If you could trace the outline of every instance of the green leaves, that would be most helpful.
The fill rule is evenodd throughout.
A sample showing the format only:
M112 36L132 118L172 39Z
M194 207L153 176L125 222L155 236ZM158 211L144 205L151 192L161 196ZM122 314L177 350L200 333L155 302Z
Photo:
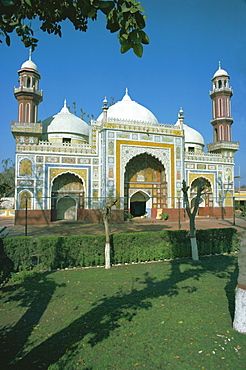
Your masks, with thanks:
M38 40L32 36L34 32L31 27L25 24L26 20L35 18L40 20L40 27L44 32L61 35L61 27L60 23L65 19L69 19L74 26L76 30L86 31L88 27L88 19L96 20L98 11L100 11L106 16L106 28L112 33L119 31L118 38L121 45L121 53L125 53L132 48L135 54L140 58L143 53L143 44L149 44L149 39L144 30L146 16L142 13L146 12L137 0L115 0L113 1L93 0L62 1L46 0L39 2L32 0L24 0L20 1L10 0L0 1L1 12L0 19L0 36L5 37L6 44L10 45L10 34L14 29L26 47L30 47L34 50L37 45Z

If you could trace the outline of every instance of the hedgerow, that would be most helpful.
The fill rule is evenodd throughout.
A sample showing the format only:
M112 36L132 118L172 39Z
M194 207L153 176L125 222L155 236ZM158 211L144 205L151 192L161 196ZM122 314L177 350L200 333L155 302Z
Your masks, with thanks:
M57 236L47 237L17 237L0 239L0 271L2 279L11 270L16 272L19 271L35 269L47 270L60 268L73 267L103 266L105 262L104 259L105 235L82 235L78 236L61 237ZM191 251L189 233L185 230L180 230L172 231L167 230L158 232L141 232L121 234L114 234L110 236L111 250L111 263L116 264L161 260L176 258L191 257ZM237 230L233 228L227 228L225 229L210 229L197 231L197 239L199 255L206 255L213 254L228 253L236 251L238 246Z

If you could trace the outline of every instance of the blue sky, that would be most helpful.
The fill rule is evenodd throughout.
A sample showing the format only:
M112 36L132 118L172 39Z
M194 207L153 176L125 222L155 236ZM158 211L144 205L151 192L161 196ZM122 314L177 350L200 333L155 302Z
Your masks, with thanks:
M104 16L102 15L94 22L90 22L87 33L76 32L68 22L63 22L63 38L37 31L35 35L39 40L39 44L32 57L37 66L42 77L39 88L43 90L44 101L39 105L39 119L42 120L60 111L66 98L68 106L72 106L72 102L76 102L78 116L81 108L88 114L93 114L96 119L101 112L102 102L105 96L109 99L114 96L115 102L122 99L127 86L131 98L151 110L161 123L175 124L180 106L184 111L186 124L196 129L203 135L206 144L212 142L211 109L212 105L209 95L211 88L211 79L218 68L218 61L221 61L221 66L229 73L234 94L232 98L232 114L234 121L232 128L233 141L240 141L240 149L235 156L235 175L238 175L240 166L241 185L246 184L246 153L245 149L246 139L246 112L245 108L246 102L246 0L142 0L148 18L146 30L151 42L144 50L144 55L140 60L131 50L123 55L119 53L120 48L116 34L111 34L105 28ZM28 51L13 33L10 47L0 43L0 84L2 92L0 102L1 126L0 159L14 158L15 142L10 131L11 120L17 120L17 103L13 94L13 88L19 84L17 72L24 61L28 59Z

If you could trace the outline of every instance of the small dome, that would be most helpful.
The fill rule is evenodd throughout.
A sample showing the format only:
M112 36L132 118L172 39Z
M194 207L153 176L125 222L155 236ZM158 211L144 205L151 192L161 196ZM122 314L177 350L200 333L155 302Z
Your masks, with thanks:
M128 91L126 88L126 93L122 100L109 107L107 113L107 119L112 121L114 120L121 121L136 121L136 123L141 122L149 123L150 125L154 125L158 124L158 121L151 111L136 102L131 100L130 96L128 95ZM103 121L103 113L101 113L97 119L97 121Z
M185 146L188 146L188 144L198 145L204 147L204 139L202 135L196 130L192 128L185 124L183 124L183 127L185 139ZM175 125L180 125L180 121L178 120ZM182 112L183 114L183 111Z
M229 77L228 72L221 68L221 64L219 61L219 67L217 71L215 73L213 77L213 79L216 77L220 77L224 76Z
M36 64L30 59L28 60L22 64L21 69L36 70L34 71L38 72L38 69Z
M204 139L202 135L196 130L190 127L185 124L183 126L185 137L185 144L198 144L204 146Z
M44 121L43 124L44 128L46 125L46 121L48 122L47 130L48 136L52 134L56 134L56 137L64 137L64 135L79 139L88 139L89 135L90 129L87 123L78 117L71 113L68 109L66 105L66 100L64 106L59 113L48 119Z

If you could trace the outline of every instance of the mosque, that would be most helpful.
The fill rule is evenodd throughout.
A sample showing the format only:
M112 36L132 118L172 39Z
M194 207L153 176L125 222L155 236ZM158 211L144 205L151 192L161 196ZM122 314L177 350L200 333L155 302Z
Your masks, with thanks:
M213 143L208 144L206 153L203 136L198 132L184 123L184 113L181 108L175 124L161 124L149 109L132 100L127 89L123 99L110 106L105 98L103 102L102 112L97 119L88 123L70 112L65 101L61 111L42 121L38 121L38 107L44 97L39 88L40 75L36 64L30 58L21 65L19 72L19 87L14 88L14 95L18 102L18 120L12 123L11 129L16 142L16 164L15 223L22 224L28 209L28 222L37 223L48 223L52 221L66 219L93 222L99 214L107 197L117 197L119 200L112 213L115 222L123 222L125 211L136 217L144 216L153 219L159 218L162 212L168 213L170 218L177 219L177 210L183 208L182 199L182 180L188 184L191 199L195 197L198 180L202 178L206 186L199 209L200 215L215 216L219 214L222 206L230 214L233 205L234 187L234 154L239 148L239 143L232 141L231 97L233 93L230 83L230 76L220 65L212 78L212 89L210 96L212 103L212 117Z

